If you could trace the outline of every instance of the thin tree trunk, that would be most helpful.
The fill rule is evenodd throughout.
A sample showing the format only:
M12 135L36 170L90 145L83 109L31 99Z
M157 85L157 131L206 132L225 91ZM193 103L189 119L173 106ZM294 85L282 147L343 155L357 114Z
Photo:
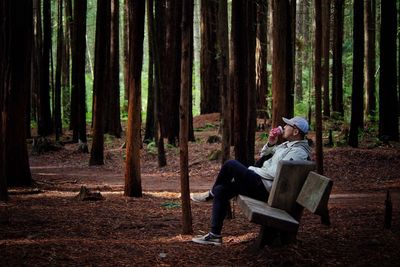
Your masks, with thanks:
M365 26L365 91L364 96L365 102L364 111L365 119L374 121L376 114L375 74L376 69L375 62L375 55L376 51L375 46L375 32L376 34L375 25L375 19L376 5L375 0L366 0L364 8L365 12L365 18L364 16Z
M396 5L394 0L386 0L381 2L381 14L380 45L380 68L379 91L379 137L384 141L399 141L399 129L398 114L397 110L398 106L398 99L396 89L396 36L397 22Z
M317 172L322 175L323 173L323 155L322 132L322 100L321 89L322 83L321 79L322 69L321 65L322 51L322 9L321 0L315 0L315 56L314 54L315 60L314 82L315 90L315 100L316 140L316 158Z
M109 60L110 36L110 17L111 5L109 0L99 0L98 3L96 21L96 32L95 55L95 70L93 88L94 95L93 96L93 107L94 105L93 114L93 138L91 151L89 165L104 165L104 99L105 91L108 87L107 82L108 81L107 76L106 66L108 66Z
M193 232L192 225L192 218L190 202L189 173L189 159L188 144L189 122L189 92L191 89L192 62L191 47L191 33L193 26L193 0L184 0L182 7L182 45L181 68L180 101L180 135L179 139L180 151L180 176L181 190L182 212L182 234L189 234Z
M128 120L126 140L127 140L126 151L125 182L124 195L131 197L141 197L142 195L141 177L140 170L140 153L141 141L140 130L141 121L140 117L141 111L141 76L143 57L144 22L145 6L145 2L141 0L128 0L129 20L129 25L133 25L129 30L129 64L130 68L129 75L129 89L128 116Z
M231 134L230 121L230 112L231 114L230 105L229 71L229 56L228 23L228 19L227 0L222 0L219 4L218 11L217 38L218 52L220 56L218 59L218 63L219 83L221 95L221 118L222 140L222 159L221 163L223 164L226 160L230 159L230 138Z
M267 66L267 16L268 10L267 1L258 0L257 11L257 22L256 55L256 81L257 103L257 117L264 118L268 118L267 105L268 79Z
M50 106L50 72L49 74L50 66L50 61L51 39L51 5L50 0L43 0L43 41L42 64L41 85L39 94L40 94L39 106L38 129L38 134L42 136L46 136L52 133L52 124Z
M344 6L344 0L334 0L334 20L333 43L333 53L332 76L332 110L340 114L340 115L344 115L343 102L343 65L342 61L343 47L343 40Z
M62 50L64 45L63 32L63 25L62 21L63 15L63 0L58 0L58 21L57 44L56 65L55 90L54 88L55 95L54 97L55 101L54 108L55 106L54 113L54 120L56 140L58 141L62 132L61 106L61 72L63 61L62 54Z
M329 88L329 62L330 40L330 6L331 0L325 0L322 4L322 42L323 66L322 73L323 83L322 81L323 87L323 115L329 118L330 114Z
M354 13L353 36L353 62L352 95L351 117L349 139L349 145L353 147L358 147L358 140L359 130L363 128L363 85L364 77L363 79L364 61L363 59L364 55L364 43L363 39L364 29L364 21L363 16L364 12L363 3L364 0L354 0Z
M71 93L70 95L71 87L71 80L70 76L71 66L70 59L71 61L71 51L72 29L73 25L72 12L72 4L71 0L65 0L65 23L63 55L63 61L61 78L62 98L61 96L62 102L62 116L65 120L70 117L71 111Z
M154 121L155 116L154 111L155 111L154 94L154 64L153 45L154 39L153 32L152 27L153 29L153 0L147 0L147 17L148 39L148 51L149 55L148 72L148 94L147 103L146 122L144 140L147 143L151 142L152 139L154 139L155 124Z

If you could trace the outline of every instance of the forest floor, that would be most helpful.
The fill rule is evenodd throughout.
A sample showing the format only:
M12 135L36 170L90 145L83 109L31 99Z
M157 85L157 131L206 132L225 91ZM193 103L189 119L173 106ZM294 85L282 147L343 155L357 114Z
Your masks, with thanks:
M333 180L334 184L329 205L332 226L321 225L318 217L305 210L295 244L255 250L253 246L260 227L249 222L234 203L234 218L226 221L223 232L225 241L221 247L195 244L190 242L192 235L182 235L181 219L179 161L179 148L167 147L167 166L158 168L154 145L144 146L141 157L142 198L123 197L124 179L124 159L125 149L121 148L124 139L116 139L108 136L105 140L105 166L88 166L89 155L77 152L77 145L66 142L61 150L33 155L29 146L31 170L36 186L26 189L10 188L10 200L6 203L0 203L0 266L294 266L398 266L400 259L400 147L398 143L371 148L371 143L363 142L358 149L345 147L324 148L324 174ZM190 186L192 192L204 191L210 187L220 167L219 161L208 160L209 155L220 147L219 143L207 144L208 136L217 134L218 115L212 114L194 118L195 128L202 129L195 132L197 142L189 144ZM211 203L191 203L194 235L207 233L209 227ZM388 189L391 193L393 208L392 225L390 229L384 229L385 198ZM104 199L97 201L81 201L76 197L82 185L95 192L100 192ZM257 132L257 152L265 141L260 139L261 132Z

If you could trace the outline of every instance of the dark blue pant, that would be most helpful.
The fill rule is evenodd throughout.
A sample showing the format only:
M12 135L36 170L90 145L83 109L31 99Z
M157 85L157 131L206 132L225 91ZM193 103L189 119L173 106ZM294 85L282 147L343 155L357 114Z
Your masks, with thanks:
M228 205L230 199L240 194L263 201L267 201L268 193L262 182L262 177L257 174L253 171L248 169L246 166L235 160L228 160L223 165L213 186L211 191L214 196L211 223L211 232L218 235L221 234L224 219L227 213Z

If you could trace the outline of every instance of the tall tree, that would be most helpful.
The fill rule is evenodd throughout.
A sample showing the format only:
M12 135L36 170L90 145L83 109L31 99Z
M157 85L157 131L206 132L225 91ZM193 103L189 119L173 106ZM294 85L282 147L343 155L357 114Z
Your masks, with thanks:
M218 78L217 49L215 44L217 40L217 16L219 1L211 0L201 0L201 38L200 61L201 92L200 112L203 114L211 113L220 111L219 86Z
M165 29L163 26L164 17L165 13L164 2L162 1L156 1L155 6L155 16L153 16L153 12L151 18L153 27L150 28L155 39L152 43L152 49L154 57L154 110L154 138L157 145L158 153L158 166L161 167L167 165L164 144L164 139L162 133L162 129L161 125L162 119L162 109L161 100L163 89L162 75L163 73L163 67L161 64L161 60L164 54L164 43L159 41L164 40Z
M257 28L256 32L257 36L256 49L256 75L257 109L257 117L264 118L268 117L267 106L268 75L267 70L267 18L268 10L267 1L262 0L258 0L257 9Z
M61 106L61 72L63 59L62 50L64 46L63 18L63 0L58 0L57 25L58 26L57 33L57 39L56 62L56 72L55 77L54 102L55 100L54 108L55 106L54 113L54 126L56 136L56 140L59 140L59 138L62 133L62 129Z
M248 71L249 71L247 58L248 56L248 43L247 39L248 23L248 9L247 0L232 0L232 31L231 29L232 39L233 83L234 107L234 138L235 158L243 164L247 165L249 160L247 157L248 155L248 143L246 139L247 135L248 93Z
M74 0L74 18L72 36L72 81L71 104L71 126L73 126L73 131L74 141L80 141L79 149L83 152L88 152L86 133L86 89L85 84L86 42L86 18L87 4L86 0Z
M175 145L179 135L179 107L180 85L181 40L181 31L180 27L181 19L180 21L182 9L180 8L182 4L180 0L166 0L166 45L163 60L169 63L168 68L164 68L164 83L166 86L162 87L163 92L162 93L163 104L162 108L163 112L163 120L162 124L165 131L165 137L167 137L170 144Z
M110 52L109 54L110 42L110 28L111 4L109 0L99 0L98 2L96 20L96 30L95 53L95 64L93 88L93 138L91 151L89 165L100 165L104 164L104 98L105 92L108 88L107 65L108 67Z
M366 0L364 8L365 16L364 14L365 26L365 91L364 96L365 102L364 111L365 119L371 120L375 120L376 111L375 76L376 67L375 56L376 51L375 47L376 35L375 23L376 15L376 0Z
M38 134L42 136L47 136L53 132L53 128L51 116L50 105L50 71L49 73L50 65L50 53L52 42L51 15L51 4L50 0L43 0L43 39L41 73L41 86L39 92L39 105L38 128Z
M327 0L322 2L322 52L323 58L322 77L323 81L322 82L324 90L323 91L323 114L328 117L330 116L330 112L329 89L329 66L330 36L330 22L331 22L330 18L331 0Z
M364 7L363 0L354 0L353 9L354 14L353 33L353 60L352 93L351 120L350 127L349 141L349 145L353 147L358 147L358 138L359 130L363 128L363 83L364 79L363 75L364 63L364 22L363 13Z
M223 163L230 158L231 130L230 126L231 104L230 99L231 91L229 87L229 56L228 23L228 13L227 0L221 0L218 7L217 42L217 48L219 56L218 59L218 64L219 82L221 97L221 118L222 140L222 159L221 163Z
M0 75L1 81L0 85L1 103L1 120L0 153L3 158L0 168L0 179L2 187L6 185L11 186L28 186L32 184L25 133L25 121L25 113L27 97L30 86L30 79L31 59L32 43L26 40L32 40L33 30L33 11L32 1L14 1L9 0L1 2L1 18ZM0 191L3 199L4 197L4 187ZM4 174L8 181L4 182Z
M247 0L248 9L247 20L248 18L247 27L247 49L247 56L248 80L248 88L247 86L248 93L247 106L248 104L247 113L246 125L247 135L246 139L247 141L247 164L252 165L254 164L255 144L255 133L257 124L256 117L257 117L256 110L256 71L255 55L256 41L256 25L257 21L256 10L256 0Z
M64 44L62 54L63 52L63 61L61 73L61 84L62 94L61 98L62 104L62 116L64 120L70 118L71 110L71 93L70 95L71 87L71 55L71 51L72 29L73 25L72 12L72 0L65 0L65 21L64 30L65 28L64 35Z
M392 0L386 0L381 2L381 18L380 41L380 68L379 91L379 137L385 140L399 141L398 102L398 95L396 89L396 39L397 24L396 1Z
M323 12L322 7L321 0L315 0L315 48L314 52L315 62L314 69L315 67L314 74L315 98L316 98L315 102L316 140L316 159L317 171L319 174L323 174L323 154L322 131L322 95L321 91L322 81L321 82L322 70L321 62L322 56L322 27L322 22Z
M156 128L155 121L154 123L155 117L154 110L155 112L154 91L154 58L153 47L154 37L152 27L153 29L153 0L147 0L147 18L148 40L148 51L149 55L148 68L148 95L147 102L146 121L145 130L144 141L148 143L154 138L154 132Z
M109 65L110 71L108 72L109 86L108 90L105 91L105 111L104 115L105 119L104 132L108 133L120 138L122 130L120 118L120 101L119 70L120 70L119 65L119 0L111 0L111 10L110 43L110 61Z
M182 7L182 21L181 25L182 29L182 47L181 68L180 101L180 135L179 139L180 151L180 176L181 190L182 212L182 234L189 234L193 232L192 225L192 218L190 202L189 173L189 168L188 164L189 160L188 144L189 130L189 91L191 90L192 62L193 58L191 54L192 51L191 46L193 26L193 0L184 0Z
M273 3L273 56L272 79L272 94L273 98L272 109L272 124L274 127L278 125L282 122L282 117L291 117L293 114L293 93L292 95L293 76L291 63L293 65L292 44L293 46L292 37L291 8L288 0L275 0Z
M343 50L343 41L344 7L344 0L334 0L334 11L333 15L334 23L333 28L333 48L332 77L332 110L344 116L343 101L343 62L342 58Z
M126 140L127 143L126 148L125 184L124 193L125 196L134 197L141 197L142 193L140 169L140 156L141 138L140 134L141 124L141 76L143 57L144 22L145 6L145 2L141 0L128 0L128 15L130 28L129 31L129 68L129 90L128 113L128 120Z

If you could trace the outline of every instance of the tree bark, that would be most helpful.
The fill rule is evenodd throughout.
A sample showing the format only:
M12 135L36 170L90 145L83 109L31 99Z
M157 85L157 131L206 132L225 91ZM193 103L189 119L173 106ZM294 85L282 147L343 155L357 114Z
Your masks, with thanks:
M321 65L322 51L322 7L321 0L315 0L315 56L314 54L315 60L314 80L315 92L315 105L316 143L316 158L317 172L322 175L323 173L323 155L322 132L322 96L321 89L322 83L321 79L322 69Z
M231 92L229 86L229 54L228 23L228 19L227 0L222 0L219 4L218 11L217 38L218 54L220 55L218 59L218 63L219 83L221 95L221 118L222 140L221 148L222 152L222 157L221 164L223 164L226 160L230 159L230 138L231 134L230 121L230 116L231 112L230 107L231 106L230 99Z
M201 0L201 38L200 61L201 98L200 109L200 113L204 114L216 112L220 112L220 99L218 75L217 46L216 48L217 36L217 15L219 3L218 1L210 0Z
M384 141L399 141L398 105L398 96L396 90L396 37L397 23L396 4L394 0L386 0L381 2L381 18L380 41L380 68L379 91L379 137Z
M133 26L129 30L129 65L130 69L129 74L129 89L128 116L127 134L126 141L127 142L126 149L125 183L124 194L125 196L134 197L142 197L142 191L140 169L140 158L141 136L140 137L141 121L140 117L141 111L141 76L143 57L144 22L145 6L145 2L141 0L128 0L129 25Z
M119 0L112 0L111 5L110 48L110 54L109 75L108 73L109 81L109 88L105 91L106 99L105 119L104 132L113 135L120 139L122 130L120 118L120 101L119 70L120 70L119 65Z
M51 25L51 5L50 0L43 0L43 45L42 60L41 85L39 93L40 97L39 102L38 131L38 134L42 136L46 136L52 133L53 130L50 107L50 72L49 74L50 62L51 38L52 34Z
M55 101L54 108L55 106L54 113L54 121L56 140L58 141L62 132L61 104L61 72L63 60L62 50L64 46L64 38L62 18L63 18L63 0L58 0L58 12L57 17L58 15L57 44L56 65L55 82L55 86L54 93L55 91L54 100Z
M99 0L97 8L96 25L95 59L94 81L93 86L93 128L92 132L93 138L91 151L89 165L104 165L104 94L108 87L107 81L108 82L106 67L109 63L110 33L110 27L111 5L109 0Z
M343 65L342 61L343 47L343 40L344 6L344 0L334 0L334 19L333 42L333 53L332 76L332 110L343 116L344 115L343 102Z
M189 173L189 154L188 150L189 118L189 92L191 89L192 63L191 46L191 33L193 29L193 0L184 0L182 7L182 21L181 25L182 29L182 45L181 68L180 100L180 134L179 138L180 152L180 176L181 190L182 212L182 234L189 234L193 232L192 225L192 218L190 202Z
M322 76L323 80L322 85L323 83L323 115L329 118L330 114L329 83L329 62L330 40L330 12L331 0L325 0L322 4L322 45L323 63Z
M359 130L363 128L363 85L364 79L363 75L364 65L364 41L363 37L364 29L364 21L363 17L364 7L363 0L354 0L354 12L353 35L353 59L352 96L351 117L350 128L349 141L349 145L353 147L358 147L358 140Z
M376 68L375 55L376 51L375 46L376 36L375 24L376 14L376 5L375 0L366 0L364 8L365 14L364 18L365 24L365 91L364 96L365 102L364 111L365 119L375 121L376 112L375 75Z
M80 148L82 152L88 152L86 142L87 142L86 133L86 88L85 84L86 44L86 18L87 4L86 0L75 0L74 5L74 19L72 35L73 36L72 43L72 81L71 104L71 124L73 127L73 140L76 142L80 141Z
M25 131L20 129L25 129L25 112L28 92L30 87L30 79L31 61L32 43L26 40L32 40L33 32L33 11L32 1L2 1L1 8L1 39L0 60L1 64L0 69L1 75L0 92L2 100L1 118L2 122L0 144L1 147L0 154L4 159L0 168L0 177L2 188L0 194L4 196L4 185L13 186L28 186L32 184L26 141ZM4 181L4 175L8 181Z
M292 47L290 46L292 33L291 32L291 21L289 18L291 15L289 2L286 0L275 0L273 4L274 11L273 20L273 56L272 79L272 93L273 97L272 110L272 128L282 123L282 117L292 117L293 113L293 104L292 87L291 89L293 76L291 62L293 62L291 58L292 54Z
M257 11L257 27L256 50L256 89L257 99L256 97L257 105L257 117L264 118L269 117L267 110L268 109L267 104L268 80L267 65L267 18L268 10L267 1L258 0Z

